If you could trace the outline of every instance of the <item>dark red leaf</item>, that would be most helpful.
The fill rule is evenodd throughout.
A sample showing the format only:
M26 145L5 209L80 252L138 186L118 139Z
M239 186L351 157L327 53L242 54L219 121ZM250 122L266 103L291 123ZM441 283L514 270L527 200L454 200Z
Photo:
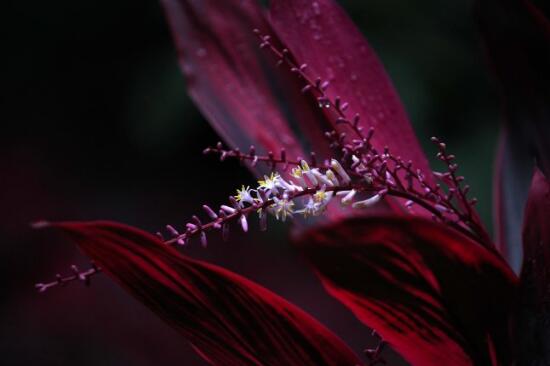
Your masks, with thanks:
M214 365L233 366L251 365L310 366L357 365L359 361L340 339L303 311L262 287L242 277L219 267L185 257L153 236L134 228L111 222L92 222L88 223L59 223L53 225L61 229L73 239L83 251L99 264L114 280L188 339L201 355Z
M420 366L451 365L492 365L492 358L498 358L498 365L510 365L509 315L514 301L517 279L504 261L464 236L440 224L419 218L372 218L346 220L307 233L296 242L311 262L330 294L349 307L360 320L377 331L411 364Z
M522 214L530 182L531 172L536 158L539 167L546 175L550 174L550 82L550 22L544 16L529 0L478 0L477 14L486 52L498 84L504 113L504 129L501 152L497 159L498 171L494 181L497 185L496 210L497 241L503 252L517 272L521 263L521 236Z
M525 217L523 235L524 261L521 274L520 291L520 314L518 322L518 341L520 345L519 358L519 365L543 365L550 364L550 220L550 182L537 168L533 178L525 211Z
M233 147L245 148L254 143L260 152L272 151L278 155L280 148L285 148L289 158L307 157L312 149L325 158L328 153L328 147L323 134L327 128L327 122L319 111L301 92L302 85L290 71L276 67L277 60L266 50L259 49L260 41L252 30L257 29L266 34L272 34L271 28L265 20L263 10L256 0L162 0L178 51L180 64L187 81L188 91L194 101L219 134ZM274 37L271 42L278 43Z
M290 50L299 63L307 63L307 70L312 77L331 81L326 93L332 98L339 96L341 100L349 103L348 115L352 117L358 112L361 116L361 125L366 130L371 126L376 128L373 140L375 147L381 150L387 145L395 156L401 156L405 161L410 160L427 175L427 179L431 179L431 170L412 129L400 100L380 61L365 39L342 9L332 0L311 1L307 0L271 0L270 20L280 39Z

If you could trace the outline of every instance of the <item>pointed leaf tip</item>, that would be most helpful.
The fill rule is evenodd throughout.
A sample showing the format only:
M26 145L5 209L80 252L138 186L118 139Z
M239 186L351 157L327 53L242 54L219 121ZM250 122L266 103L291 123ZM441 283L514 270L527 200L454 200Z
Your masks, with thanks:
M227 366L303 366L336 365L347 366L359 364L359 360L339 338L306 313L268 290L236 274L219 267L183 256L154 236L137 229L113 222L67 222L54 224L62 230L111 277L132 295L162 318L193 344L194 348L211 364Z

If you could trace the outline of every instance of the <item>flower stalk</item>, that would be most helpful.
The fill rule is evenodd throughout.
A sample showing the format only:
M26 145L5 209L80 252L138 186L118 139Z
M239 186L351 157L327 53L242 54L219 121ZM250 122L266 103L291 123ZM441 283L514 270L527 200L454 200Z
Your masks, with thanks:
M83 270L79 270L76 265L71 265L71 270L72 274L64 276L60 274L56 274L56 280L51 282L43 283L39 283L35 284L35 288L37 289L39 293L42 293L53 287L64 286L70 283L75 281L79 281L83 283L87 286L89 286L91 282L91 278L95 275L101 272L101 268L99 267L92 261L89 269Z

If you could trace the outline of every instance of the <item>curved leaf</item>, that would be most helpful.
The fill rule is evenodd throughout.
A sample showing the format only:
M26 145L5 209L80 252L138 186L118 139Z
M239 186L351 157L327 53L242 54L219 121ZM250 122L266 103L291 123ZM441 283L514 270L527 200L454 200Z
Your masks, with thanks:
M360 362L340 339L303 311L262 287L238 275L219 267L185 257L153 236L137 229L117 223L107 222L74 223L73 222L52 224L62 230L89 256L98 263L109 276L188 339L204 358L213 365L234 366L249 365L259 366L354 365Z
M305 157L313 149L322 157L328 157L328 148L324 134L328 125L322 114L300 91L302 87L296 77L283 68L276 68L276 61L268 51L260 49L260 41L252 31L257 28L266 34L272 34L271 28L265 19L263 10L256 0L162 0L178 51L179 61L186 80L189 94L208 120L221 136L233 147L247 149L249 145L254 145L260 150L277 152L284 147L289 158Z
M441 365L509 365L511 360L508 321L514 298L517 278L502 260L462 235L440 224L418 218L371 218L346 220L307 233L296 242L311 262L329 293L351 309L360 320L380 333L411 364L420 366Z

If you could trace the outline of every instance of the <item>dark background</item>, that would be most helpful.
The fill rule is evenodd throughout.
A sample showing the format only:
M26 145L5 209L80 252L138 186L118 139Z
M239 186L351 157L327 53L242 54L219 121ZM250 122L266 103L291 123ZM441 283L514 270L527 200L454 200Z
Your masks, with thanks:
M154 232L167 223L181 224L204 203L215 204L225 199L236 187L253 181L246 170L233 163L221 163L201 155L202 148L219 140L186 95L168 30L158 1L77 1L59 0L54 2L34 1L9 1L3 15L3 66L1 70L0 201L0 250L2 291L0 307L0 351L3 365L171 365L204 365L177 334L105 278L98 277L88 289L79 284L38 295L33 288L35 282L49 280L58 272L67 272L70 264L87 265L74 246L50 232L32 232L27 225L37 219L62 220L116 219ZM472 1L458 2L391 0L341 1L378 51L404 101L420 140L431 155L430 135L442 136L458 157L462 170L480 201L479 208L486 225L491 225L491 173L499 120L496 93L489 80L471 12ZM207 250L191 248L189 254L222 264L269 287L310 312L345 339L357 352L373 343L366 330L336 302L328 298L286 242L285 227L278 226L267 235L253 231L247 237L235 232L230 243L213 240Z

